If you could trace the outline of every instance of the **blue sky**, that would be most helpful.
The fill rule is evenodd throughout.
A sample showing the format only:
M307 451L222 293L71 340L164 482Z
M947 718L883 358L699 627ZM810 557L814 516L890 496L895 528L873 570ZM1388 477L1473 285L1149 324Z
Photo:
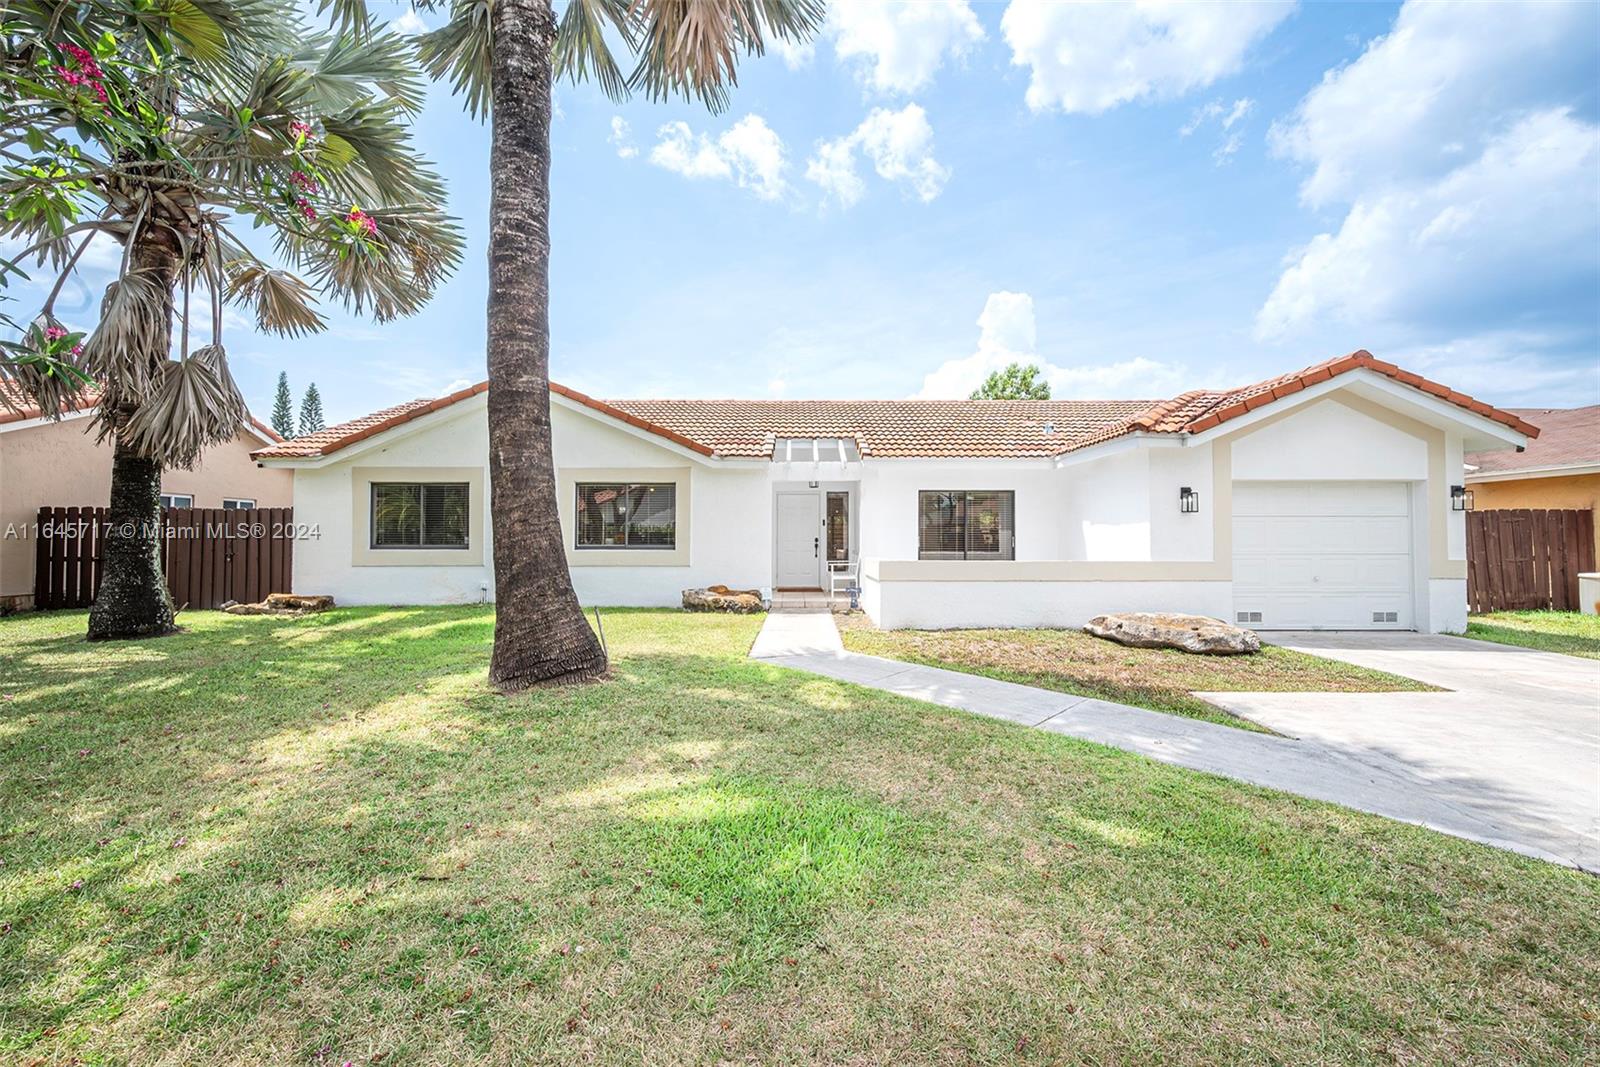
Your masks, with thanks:
M1247 382L1361 347L1503 406L1567 406L1600 401L1600 22L1595 5L1223 5L879 4L857 0L837 7L813 49L746 62L726 114L684 104L612 103L592 86L558 86L553 139L552 373L557 380L600 396L892 397L965 394L987 370L1016 358L1042 363L1058 397L1162 397L1189 388ZM382 326L339 316L323 336L287 342L234 329L228 348L254 410L265 413L280 368L298 392L315 379L330 421L483 378L488 136L440 89L418 123L419 142L449 175L451 207L471 236L464 266L423 315Z

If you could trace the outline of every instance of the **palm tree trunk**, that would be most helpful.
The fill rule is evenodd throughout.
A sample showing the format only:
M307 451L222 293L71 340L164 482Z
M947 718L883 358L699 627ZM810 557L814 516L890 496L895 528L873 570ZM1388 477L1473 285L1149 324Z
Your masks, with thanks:
M492 128L488 334L490 477L497 622L489 679L502 690L513 691L540 684L581 681L604 674L608 662L580 608L571 583L558 516L551 435L548 370L549 156L555 16L548 0L499 0L492 6Z
M176 630L174 610L160 561L160 507L161 469L158 463L135 453L119 440L114 449L109 515L110 531L102 550L103 579L89 615L88 638L94 640L158 636Z
M176 631L175 613L160 561L160 495L162 471L160 463L139 454L123 441L121 431L132 411L112 413L116 429L109 508L109 533L101 555L102 581L89 615L87 639L96 640L158 636ZM151 362L165 360L170 347L172 308L170 294L177 261L164 233L140 239L131 255L130 269L154 273L166 297L152 341Z

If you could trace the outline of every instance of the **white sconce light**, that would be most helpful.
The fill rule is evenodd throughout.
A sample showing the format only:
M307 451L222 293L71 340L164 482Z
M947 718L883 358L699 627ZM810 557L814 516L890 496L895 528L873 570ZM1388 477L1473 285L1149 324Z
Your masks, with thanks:
M1453 511L1464 512L1474 510L1474 496L1473 492L1461 485L1452 485L1451 490L1451 507Z
M1186 514L1198 513L1200 508L1199 494L1190 487L1180 487L1180 512Z

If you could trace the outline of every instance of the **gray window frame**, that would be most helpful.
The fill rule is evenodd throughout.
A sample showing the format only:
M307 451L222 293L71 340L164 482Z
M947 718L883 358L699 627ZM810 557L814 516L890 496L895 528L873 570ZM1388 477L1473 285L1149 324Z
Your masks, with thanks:
M468 551L471 546L471 487L469 482L374 481L369 483L369 549L376 551ZM378 525L376 513L376 500L379 489L392 486L415 486L419 488L418 510L419 526L419 542L415 544L378 544L377 539ZM460 489L466 492L467 497L466 504L467 514L463 523L463 540L459 543L430 543L425 540L426 528L423 519L426 513L425 497L429 488L443 488Z
M678 484L674 482L644 482L585 481L574 483L573 546L575 551L677 551L678 523L676 513L681 503ZM631 525L631 518L624 516L624 544L583 544L580 539L583 531L581 502L585 489L619 489L626 495L637 489L664 489L672 491L674 519L671 544L627 544L627 532Z
M917 495L918 560L986 561L1014 561L1016 557L1015 548L1016 536L1016 493L1015 489L956 490L921 489ZM925 549L923 542L923 502L926 495L936 495L962 498L962 517L963 521L962 548L958 550ZM1001 512L1009 518L1009 527L1002 527L1006 545L998 552L973 552L968 546L967 531L970 527L970 517L967 510L973 496L998 496L1006 499Z

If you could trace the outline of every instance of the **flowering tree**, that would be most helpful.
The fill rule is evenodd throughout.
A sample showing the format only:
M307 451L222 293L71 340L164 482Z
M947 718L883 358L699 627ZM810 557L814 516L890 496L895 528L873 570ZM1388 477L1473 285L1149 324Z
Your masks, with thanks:
M559 20L548 0L423 0L423 8L449 8L449 22L420 39L420 52L432 76L451 81L473 115L490 117L492 126L488 338L490 468L497 622L489 677L503 690L592 678L605 672L608 660L580 611L570 580L558 517L549 417L549 143L553 78L594 79L614 99L639 89L655 100L675 95L701 100L714 111L725 107L740 55L761 54L770 39L804 41L820 27L823 0L569 0ZM634 69L624 74L612 46L620 45Z
M443 183L410 144L409 121L423 99L410 44L343 7L337 35L308 26L291 0L198 0L153 4L145 0L11 0L0 11L0 237L15 252L0 261L0 284L46 264L53 281L25 324L6 316L13 337L0 342L0 401L37 403L48 414L70 407L87 381L100 391L94 424L114 446L110 522L101 588L89 617L90 638L144 636L172 630L174 614L159 567L159 486L163 467L192 465L205 447L233 438L246 415L243 400L229 372L221 338L224 302L248 309L259 329L296 336L324 328L316 295L328 294L381 321L416 312L459 261L462 241L457 226L442 213ZM120 244L120 260L95 322L69 326L56 318L56 301L94 240ZM241 220L262 231L270 252L248 243L235 231Z

